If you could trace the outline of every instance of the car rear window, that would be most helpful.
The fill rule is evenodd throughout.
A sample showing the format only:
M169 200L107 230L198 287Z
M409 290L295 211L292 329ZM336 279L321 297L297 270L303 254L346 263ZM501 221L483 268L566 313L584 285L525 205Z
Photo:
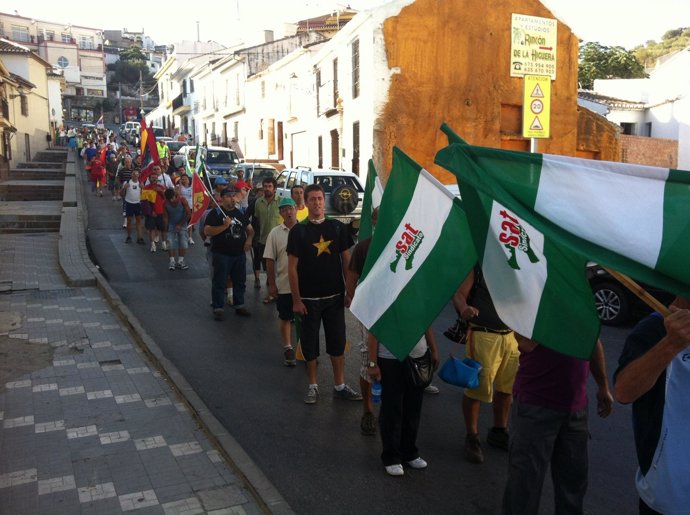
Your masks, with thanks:
M238 162L237 158L232 151L207 151L206 158L206 162L210 164L234 164Z

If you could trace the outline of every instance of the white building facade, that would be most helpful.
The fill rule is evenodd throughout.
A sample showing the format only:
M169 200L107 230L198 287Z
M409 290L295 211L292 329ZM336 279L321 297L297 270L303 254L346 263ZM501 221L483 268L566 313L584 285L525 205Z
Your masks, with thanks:
M690 171L690 46L659 61L646 79L626 79L596 80L594 84L594 93L623 100L628 102L609 103L610 112L605 116L611 121L620 125L626 134L678 140L678 167Z

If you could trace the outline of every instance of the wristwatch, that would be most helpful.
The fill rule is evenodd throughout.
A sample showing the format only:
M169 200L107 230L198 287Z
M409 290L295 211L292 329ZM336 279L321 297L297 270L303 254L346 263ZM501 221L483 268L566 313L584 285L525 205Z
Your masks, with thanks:
M373 368L377 367L377 363L373 361L369 361L368 364L368 368Z

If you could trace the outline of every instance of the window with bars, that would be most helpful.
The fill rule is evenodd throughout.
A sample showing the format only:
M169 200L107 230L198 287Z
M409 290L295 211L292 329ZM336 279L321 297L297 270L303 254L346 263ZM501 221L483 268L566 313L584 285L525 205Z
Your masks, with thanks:
M338 77L338 60L336 57L333 61L333 106L337 108L337 99L339 98Z
M359 47L359 40L357 39L352 42L352 97L356 99L359 95L360 89L360 70Z
M79 37L79 46L81 49L85 49L90 50L95 48L94 44L94 40L92 36L85 36L83 35Z
M352 131L352 142L353 146L352 159L352 172L359 176L359 167L360 145L360 121L353 122Z
M24 26L12 25L12 40L20 42L29 42L30 40L29 30L28 27Z
M62 33L61 36L61 41L64 43L71 43L72 41L72 39L71 34L67 33Z
M315 76L315 80L316 102L316 106L317 116L319 116L321 111L320 106L320 98L321 76L321 71L320 69L316 69Z

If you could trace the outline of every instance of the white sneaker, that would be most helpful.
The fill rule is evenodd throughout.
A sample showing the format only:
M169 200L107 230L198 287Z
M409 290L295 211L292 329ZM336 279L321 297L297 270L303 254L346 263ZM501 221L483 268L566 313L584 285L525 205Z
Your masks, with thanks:
M410 468L420 470L418 469L423 469L427 468L428 464L425 460L420 457L418 457L411 461L408 461L407 464Z
M159 235L156 235L154 239L154 242L157 243L158 243L160 238L159 239Z
M150 251L151 253L155 253L157 250L156 243L154 242L151 243Z
M386 473L392 476L403 476L404 474L403 466L400 464L395 464L393 465L385 466L385 469Z
M164 251L168 251L168 246L166 241L164 240L161 245L162 250Z
M189 240L189 244L193 246L194 244L195 246L195 242L194 239L190 237Z
M425 387L424 391L425 393L434 395L439 393L439 388L432 384L431 384L426 387Z

